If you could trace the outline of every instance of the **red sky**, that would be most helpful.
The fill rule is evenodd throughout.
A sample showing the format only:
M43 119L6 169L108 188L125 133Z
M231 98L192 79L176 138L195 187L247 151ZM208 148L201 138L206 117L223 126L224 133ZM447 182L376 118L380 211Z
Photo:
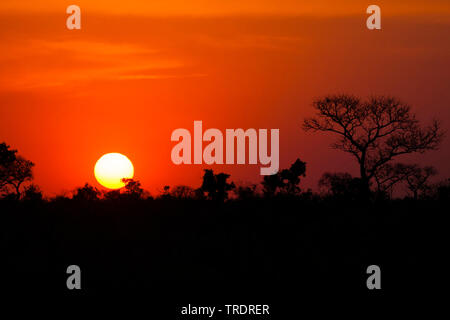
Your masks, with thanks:
M23 1L2 0L0 10L0 138L36 164L34 178L48 196L88 183L98 186L93 175L94 162L104 153L121 152L134 162L136 176L152 193L166 185L186 184L198 187L202 176L201 166L175 166L170 160L171 132L179 127L193 130L193 120L202 120L204 128L280 128L280 167L287 167L298 157L307 162L307 186L314 187L324 171L349 171L356 174L356 165L343 153L328 148L333 138L304 132L300 128L303 118L312 114L311 101L326 94L346 92L363 96L374 94L394 95L411 105L420 119L426 121L436 116L448 129L450 117L450 6L447 1L377 1L382 13L382 31L369 31L365 26L367 1L189 1L173 0L160 3L134 0L122 1ZM411 160L437 167L441 178L450 176L450 138L446 138L440 151L414 156ZM232 174L233 181L260 182L259 165L213 167ZM66 30L66 6L76 3L82 9L82 31Z

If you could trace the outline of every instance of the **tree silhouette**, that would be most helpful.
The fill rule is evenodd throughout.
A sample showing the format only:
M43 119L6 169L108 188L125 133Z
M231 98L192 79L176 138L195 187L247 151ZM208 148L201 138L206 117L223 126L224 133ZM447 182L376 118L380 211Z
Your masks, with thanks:
M377 170L374 176L375 186L376 184L376 190L379 195L392 193L394 186L401 182L406 181L407 177L413 173L416 168L416 165L407 164L399 163L386 163Z
M100 191L99 193L98 189L86 183L83 187L77 188L73 197L74 200L81 201L94 201L99 199Z
M441 181L433 186L433 198L440 201L448 201L450 198L450 179L446 179L442 181Z
M379 96L370 98L366 101L362 101L357 97L346 95L332 95L315 101L313 105L317 112L316 116L305 120L303 124L304 130L330 132L338 136L338 140L332 144L333 148L349 153L357 160L360 168L361 185L366 195L370 194L370 185L378 170L398 156L417 152L422 153L428 150L433 150L437 149L443 137L443 133L438 122L434 120L431 125L425 128L421 127L415 117L411 112L409 106L392 97Z
M231 175L223 173L215 174L214 175L213 170L209 169L204 170L203 182L201 188L202 191L207 193L208 199L215 200L222 202L228 199L228 192L235 188L234 182L228 183L227 181L230 176Z
M131 179L122 179L122 182L126 184L125 187L125 194L128 198L137 200L138 199L142 198L144 191L141 187L141 183L137 180Z
M0 143L0 191L7 192L11 188L15 194L15 199L20 199L21 195L21 188L24 183L32 180L33 176L32 170L34 163L20 156L16 155L17 150L11 150L9 146L4 143Z
M282 187L287 194L295 195L301 191L299 186L300 182L300 177L305 177L306 173L306 163L300 160L301 159L296 159L289 169L285 169L281 171L280 176L281 174L281 180L283 183Z
M256 195L256 191L257 185L253 184L249 184L251 185L243 185L237 186L234 192L239 200L246 200L254 198Z
M299 186L300 182L300 177L303 176L304 178L306 171L306 163L298 159L291 165L290 169L284 169L276 174L267 176L264 176L262 184L263 186L263 192L266 197L270 197L274 196L278 191L284 194L293 195L297 194L301 191Z
M196 197L196 190L191 187L184 185L178 185L173 188L170 193L171 197L175 199L181 199L183 200L188 199L195 199Z
M33 184L32 184L24 188L22 199L26 201L33 201L35 202L40 201L43 199L43 195L40 189L37 185Z
M162 190L160 196L161 199L169 199L171 198L170 189L171 187L169 185L165 185Z
M231 183L227 183L227 179L231 176L228 174L222 173L218 173L220 174L215 175L216 179L216 196L217 200L222 201L228 199L228 191L229 191L235 188L235 184L233 182Z
M429 166L425 167L421 167L416 164L410 164L396 163L392 164L388 163L379 168L374 177L378 193L387 193L388 191L392 192L393 187L398 183L405 182L409 191L413 194L414 199L418 200L418 195L430 188L427 184L429 178L437 173L434 167Z
M105 193L104 191L103 196L105 200L113 201L117 201L121 199L122 198L121 195L120 190L111 190L106 192Z
M277 193L278 189L282 187L283 185L281 177L279 173L277 173L278 174L264 176L262 183L263 187L263 192L265 197L272 197Z
M430 166L423 167L415 166L415 169L411 173L411 174L407 176L405 180L406 180L409 191L413 194L413 197L416 201L419 197L419 194L428 191L431 187L427 183L429 178L437 174L437 170L434 167Z
M16 156L17 150L13 150L9 149L11 147L4 143L0 143L0 165L3 166L7 166L7 165L12 163L16 158Z
M354 198L358 198L360 191L360 179L352 177L352 175L346 172L342 173L342 172L335 173L325 172L322 176L318 184L320 189L325 189L328 194L334 197L343 199Z
M206 169L204 170L203 181L201 187L202 190L207 193L209 198L213 198L213 196L216 192L216 187L217 189L215 176L212 169Z

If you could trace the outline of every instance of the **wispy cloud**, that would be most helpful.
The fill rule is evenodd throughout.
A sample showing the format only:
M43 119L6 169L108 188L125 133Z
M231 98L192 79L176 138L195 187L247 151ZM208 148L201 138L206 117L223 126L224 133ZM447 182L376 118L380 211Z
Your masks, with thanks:
M153 79L159 79L171 77L192 77L192 74L176 74L176 70L181 69L184 65L181 61L162 57L159 50L147 48L133 44L99 42L95 41L54 41L32 40L23 45L17 46L10 46L0 58L0 64L6 66L0 73L5 75L0 81L3 88L11 88L20 89L63 85L72 82L104 80ZM172 70L171 74L159 74L160 70ZM8 64L16 65L14 70L6 68Z
M126 75L118 76L118 79L125 80L149 80L162 79L183 78L190 78L205 77L208 75L206 74L199 73L197 74L190 74L172 75L164 74L144 75L140 74L132 75Z

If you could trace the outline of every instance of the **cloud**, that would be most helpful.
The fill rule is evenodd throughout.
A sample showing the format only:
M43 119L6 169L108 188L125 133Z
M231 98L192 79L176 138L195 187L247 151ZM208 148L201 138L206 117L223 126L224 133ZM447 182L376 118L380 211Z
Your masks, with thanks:
M169 75L152 74L142 74L143 71L175 70L184 66L181 61L161 57L158 50L146 48L135 44L113 43L94 41L88 41L70 40L62 41L30 40L18 46L9 46L0 57L0 64L4 66L1 72L6 75L0 82L3 88L19 89L45 87L53 87L75 82L105 80L143 79L153 77L153 79L168 77ZM186 75L170 75L172 77Z
M118 79L125 80L151 80L162 79L183 78L190 78L205 77L208 75L199 73L197 74L185 74L177 75L161 74L157 74L149 75L145 74L125 75L119 76Z

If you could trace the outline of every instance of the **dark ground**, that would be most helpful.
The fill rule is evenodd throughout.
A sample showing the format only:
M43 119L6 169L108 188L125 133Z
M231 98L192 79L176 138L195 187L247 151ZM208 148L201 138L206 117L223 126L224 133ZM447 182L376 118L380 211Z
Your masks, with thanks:
M416 201L400 200L368 205L347 202L292 199L233 201L221 204L210 201L179 200L100 201L88 202L62 199L54 202L0 202L2 290L4 294L33 294L55 296L75 296L156 297L153 303L170 301L174 305L191 303L271 303L291 301L306 295L310 297L353 295L370 299L377 296L427 295L436 291L448 272L441 261L448 251L444 250L445 218L449 211L448 204L436 201ZM81 266L82 290L69 291L66 286L66 268L73 264ZM381 267L381 291L368 290L366 286L366 268L373 264Z

